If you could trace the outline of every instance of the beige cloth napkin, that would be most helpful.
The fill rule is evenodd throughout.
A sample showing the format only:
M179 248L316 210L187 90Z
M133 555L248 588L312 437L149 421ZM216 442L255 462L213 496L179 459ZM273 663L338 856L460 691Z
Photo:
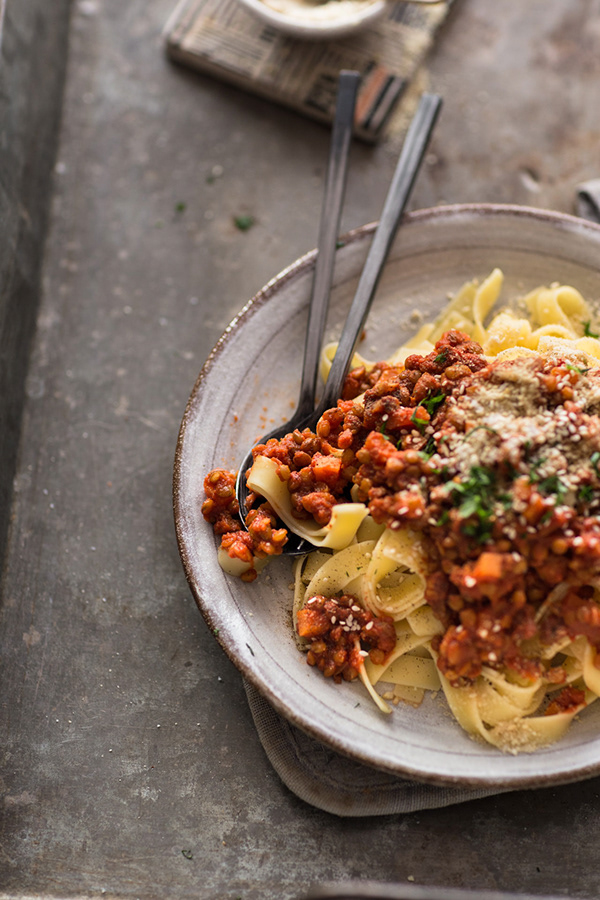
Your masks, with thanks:
M253 686L244 681L249 704L259 737L272 766L286 786L303 801L326 812L343 817L381 816L442 807L507 791L501 788L469 790L441 787L398 777L349 759L312 738L280 716Z

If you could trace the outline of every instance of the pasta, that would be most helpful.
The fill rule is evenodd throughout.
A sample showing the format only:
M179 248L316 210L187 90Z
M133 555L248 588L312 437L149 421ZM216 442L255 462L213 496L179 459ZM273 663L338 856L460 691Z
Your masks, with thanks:
M257 448L248 483L257 496L244 530L234 522L235 506L227 473L217 470L206 478L205 516L223 536L219 559L226 570L251 580L264 561L281 550L289 527L319 548L296 563L294 598L295 636L309 663L337 682L359 678L381 711L388 714L399 700L419 706L428 691L442 691L456 720L470 735L507 752L531 752L561 738L576 715L600 695L600 603L600 344L589 304L574 287L554 284L531 291L512 308L498 309L504 274L497 268L484 281L465 284L435 322L425 325L384 364L356 355L339 404L325 413L314 432L297 432ZM326 379L336 345L328 345L322 354L322 374Z

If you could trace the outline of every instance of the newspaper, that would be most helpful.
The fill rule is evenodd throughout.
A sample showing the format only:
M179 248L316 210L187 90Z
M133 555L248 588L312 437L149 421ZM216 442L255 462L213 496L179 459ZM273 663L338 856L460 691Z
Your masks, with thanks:
M384 136L394 113L432 45L437 31L448 13L452 0L443 0L436 4L418 4L403 2L390 2L384 15L362 31L333 41L311 41L289 37L266 24L235 0L180 0L164 29L166 52L171 59L291 108L321 122L330 123L333 119L338 76L340 69L358 70L361 75L361 85L357 101L355 135L372 143Z

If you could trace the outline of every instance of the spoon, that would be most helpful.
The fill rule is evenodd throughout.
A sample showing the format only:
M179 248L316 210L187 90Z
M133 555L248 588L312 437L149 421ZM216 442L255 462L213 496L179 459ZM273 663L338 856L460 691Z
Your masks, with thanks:
M321 400L315 409L314 399L324 318L320 333L307 331L307 346L312 340L314 347L305 346L305 364L309 357L315 367L309 380L312 387L310 410L303 400L305 373L303 369L301 400L293 417L256 443L264 443L271 438L280 438L294 430L314 426L325 410L336 405L358 340L363 330L382 272L421 164L442 103L441 98L434 94L424 94L408 130L400 156L353 300L343 328ZM237 476L236 491L242 521L245 521L247 493L246 475L253 462L252 448L243 459ZM285 555L298 555L311 551L312 544L288 531L288 541L282 550ZM331 266L327 288L329 294L332 270Z

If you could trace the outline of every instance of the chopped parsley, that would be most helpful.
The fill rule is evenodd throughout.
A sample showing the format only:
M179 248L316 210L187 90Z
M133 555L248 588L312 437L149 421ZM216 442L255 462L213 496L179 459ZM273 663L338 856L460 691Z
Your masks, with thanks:
M429 424L429 421L422 418L418 416L418 409L425 404L420 404L420 406L416 407L411 417L410 421L414 423L420 430Z
M255 220L253 216L249 215L239 215L234 218L234 223L237 228L241 231L247 231L255 224Z
M430 459L437 450L436 442L432 434L420 451L419 451L421 455L427 459Z
M568 492L568 488L560 478L558 474L554 473L540 479L538 470L546 461L546 457L542 457L531 462L531 468L529 476L529 480L531 484L535 484L540 492L546 496L555 495L557 504L561 502Z
M590 371L589 367L585 368L579 367L569 363L565 361L565 366L568 370L573 371L579 374L586 374Z
M461 482L451 482L449 486L449 498L461 519L471 520L463 525L461 530L466 534L474 537L483 544L492 534L494 515L494 506L500 499L497 486L496 473L490 468L483 466L473 466L467 479ZM501 499L506 499L507 495L503 494Z
M590 461L593 468L597 475L600 477L599 465L600 461L600 451L596 451L590 456Z
M568 488L567 487L557 474L553 474L537 482L538 489L546 496L555 495L557 504L560 504L568 492Z
M448 351L444 348L434 359L434 363L441 366L445 366L448 356Z
M594 487L589 484L581 486L577 494L577 499L585 503L589 503L594 499L595 491Z
M441 393L431 396L432 392L430 392L429 396L421 402L420 406L424 407L432 418L444 402L446 398L446 394Z
M584 332L585 337L598 338L600 337L599 333L596 333L591 330L591 321L590 320L583 322Z
M448 523L449 519L449 513L447 510L443 510L439 518L436 522L436 526L440 527Z
M546 461L546 457L540 457L539 458L530 462L530 470L531 468L530 477L530 482L534 483L539 480L537 475L537 471Z
M498 436L498 431L490 426L482 424L473 428L465 434L463 440L467 440L476 432L480 430L485 430L494 434Z

